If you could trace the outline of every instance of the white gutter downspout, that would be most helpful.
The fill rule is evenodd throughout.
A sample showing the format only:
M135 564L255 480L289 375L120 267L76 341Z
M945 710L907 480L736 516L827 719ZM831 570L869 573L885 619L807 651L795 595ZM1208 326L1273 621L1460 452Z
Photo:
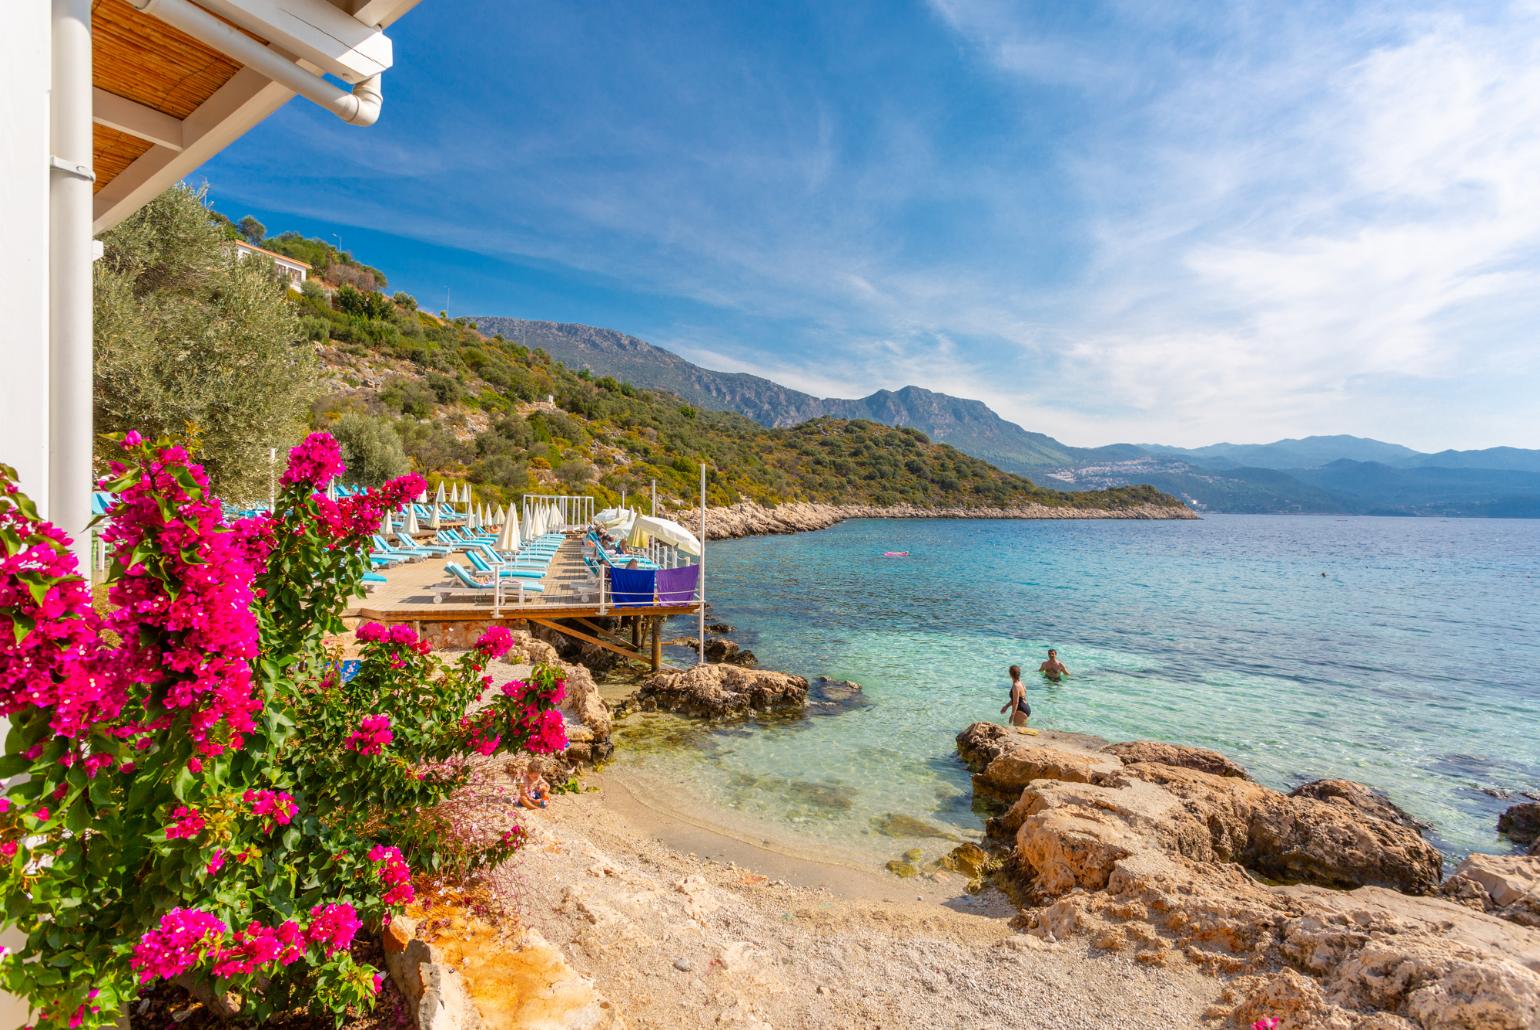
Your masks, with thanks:
M91 0L52 0L50 102L49 261L48 519L71 535L81 574L90 576L90 535L84 530L91 517L93 429L93 321L92 266L93 173Z
M266 77L327 109L349 124L368 126L378 121L383 101L379 74L360 81L350 93L306 70L285 56L186 0L127 0L132 6L198 39Z

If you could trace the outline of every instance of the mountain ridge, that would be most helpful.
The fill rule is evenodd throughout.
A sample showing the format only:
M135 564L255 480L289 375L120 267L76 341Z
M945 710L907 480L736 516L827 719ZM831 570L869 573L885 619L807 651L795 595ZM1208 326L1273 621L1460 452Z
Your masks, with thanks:
M565 364L648 388L664 390L702 407L739 413L770 427L784 428L817 418L857 419L910 428L1006 471L1076 491L1146 483L1210 511L1426 514L1487 514L1531 510L1540 515L1540 472L1540 450L1506 447L1431 453L1365 437L1322 434L1258 444L1219 443L1191 449L1157 444L1113 444L1100 447L1076 447L1008 421L981 402L910 385L857 398L820 398L753 374L709 370L665 349L613 329L497 316L471 317L480 329L542 349ZM1436 469L1479 471L1496 475L1455 477L1429 474ZM1341 460L1350 464L1329 475L1324 469ZM1353 477L1371 485L1367 493Z

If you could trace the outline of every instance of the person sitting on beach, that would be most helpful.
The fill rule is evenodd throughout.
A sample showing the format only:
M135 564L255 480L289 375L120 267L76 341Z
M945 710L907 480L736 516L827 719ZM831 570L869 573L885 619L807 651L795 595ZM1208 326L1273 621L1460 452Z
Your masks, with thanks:
M627 563L626 568L629 570L640 569L639 559L633 558Z
M549 785L534 767L529 767L524 771L519 787L518 804L527 809L546 808L550 792Z
M1070 675L1070 670L1058 659L1056 649L1049 648L1047 654L1047 660L1040 665L1039 672L1048 680L1056 682L1062 678Z
M1025 684L1021 681L1021 668L1013 664L1009 669L1011 680L1010 698L1006 706L1002 707L1001 714L1010 713L1010 724L1022 733L1036 733L1026 727L1031 714L1031 710L1027 701Z

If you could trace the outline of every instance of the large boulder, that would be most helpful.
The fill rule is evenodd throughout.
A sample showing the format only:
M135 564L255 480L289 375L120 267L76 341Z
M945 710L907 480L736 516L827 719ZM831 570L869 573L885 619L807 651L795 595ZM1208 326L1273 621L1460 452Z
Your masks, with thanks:
M659 710L712 718L740 717L752 714L802 710L806 705L808 681L801 677L775 671L743 668L725 664L703 664L683 670L665 669L646 679L635 696L638 707L644 710Z
M1116 776L1123 766L1121 760L1114 756L1101 753L1090 745L1050 733L1023 735L1012 728L981 721L970 726L957 736L958 751L974 774L974 789L1009 802L1019 797L1023 789L1038 779L1085 783L1097 782Z
M1439 890L1442 896L1476 910L1490 913L1528 927L1540 928L1540 858L1530 856L1473 854L1466 858Z
M1540 801L1526 801L1512 806L1500 815L1497 826L1499 832L1518 844L1540 844Z
M1214 750L1155 741L1134 741L1108 745L1101 750L1118 757L1127 763L1148 762L1193 769L1211 774L1246 779L1250 778L1245 769L1222 754Z
M1268 878L1334 887L1383 886L1409 893L1428 893L1437 887L1442 873L1442 855L1417 832L1416 828L1378 818L1347 804L1282 794L1256 783L1165 765L1142 763L1126 766L1125 773L1163 786L1184 800L1191 810L1210 827L1216 853Z
M1428 827L1415 819L1381 793L1355 781L1340 779L1322 779L1306 783L1290 792L1290 797L1305 797L1335 804L1340 804L1372 817L1421 831Z

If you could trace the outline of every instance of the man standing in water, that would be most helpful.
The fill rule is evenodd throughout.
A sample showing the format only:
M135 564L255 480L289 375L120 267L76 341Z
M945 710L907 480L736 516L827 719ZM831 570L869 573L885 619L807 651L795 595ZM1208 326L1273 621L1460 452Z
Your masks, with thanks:
M1059 660L1055 649L1050 648L1047 652L1047 660L1040 665L1039 672L1050 681L1057 682L1062 678L1070 675L1070 670Z
M1036 735L1037 731L1027 728L1027 722L1031 714L1031 710L1026 698L1026 688L1021 679L1020 666L1012 665L1009 669L1011 680L1010 698L1006 706L1002 707L1001 714L1010 713L1010 723L1020 733Z

